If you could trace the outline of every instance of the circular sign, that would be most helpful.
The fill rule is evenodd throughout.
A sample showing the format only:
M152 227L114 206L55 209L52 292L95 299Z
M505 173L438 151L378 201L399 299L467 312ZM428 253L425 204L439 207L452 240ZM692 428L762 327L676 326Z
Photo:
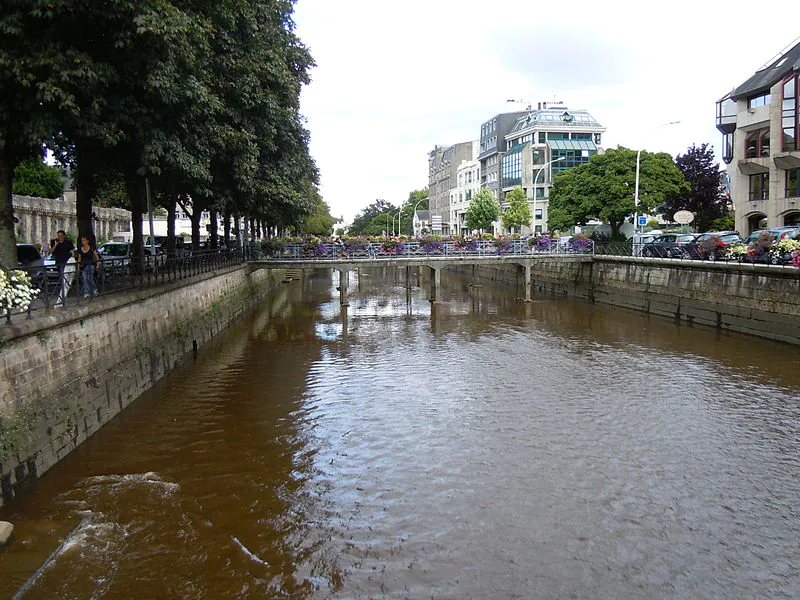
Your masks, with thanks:
M680 224L687 224L691 223L694 219L694 214L690 211L685 210L681 210L674 213L673 217L674 221Z

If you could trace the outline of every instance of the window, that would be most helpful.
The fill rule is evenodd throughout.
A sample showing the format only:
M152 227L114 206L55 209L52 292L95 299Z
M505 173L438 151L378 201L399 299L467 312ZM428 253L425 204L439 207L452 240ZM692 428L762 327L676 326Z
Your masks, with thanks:
M722 159L726 164L730 164L733 158L734 133L732 132L723 135L723 142Z
M786 178L785 197L796 197L800 196L800 168L786 170Z
M783 95L782 104L782 150L786 152L798 150L797 140L798 122L797 100L798 78L797 73L793 73L788 79L784 80L782 91Z
M748 99L748 108L756 108L762 106L769 105L771 97L769 93L768 93L757 96Z
M594 143L599 146L600 144L601 146L601 134L599 133L595 133L594 136Z
M571 139L576 140L592 140L592 134L590 133L572 133L571 135Z
M769 157L769 142L770 136L768 127L746 133L745 139L745 158Z
M543 209L538 207L535 211L535 217L534 215L535 220L542 220L543 218Z
M768 173L761 173L763 174L751 175L749 178L749 200L753 201L756 200L764 200L768 198L769 178Z

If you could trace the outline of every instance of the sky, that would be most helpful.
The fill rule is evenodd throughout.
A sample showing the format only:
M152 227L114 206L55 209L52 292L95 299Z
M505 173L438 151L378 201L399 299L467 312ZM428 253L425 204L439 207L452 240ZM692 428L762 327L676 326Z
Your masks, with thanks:
M624 147L678 155L693 145L713 144L718 161L722 135L715 128L716 102L799 39L800 4L793 0L769 2L770 18L753 17L755 4L738 0L674 0L670 3L623 0L548 2L533 0L502 0L482 2L471 0L297 0L295 7L296 34L310 50L316 65L310 72L312 81L301 93L301 110L311 135L310 151L320 171L320 191L333 216L348 222L379 197L399 206L411 192L428 185L428 153L435 147L479 139L481 123L500 113L517 111L540 102L562 101L570 109L587 109L606 129L602 145L606 148ZM673 120L680 124L659 127Z

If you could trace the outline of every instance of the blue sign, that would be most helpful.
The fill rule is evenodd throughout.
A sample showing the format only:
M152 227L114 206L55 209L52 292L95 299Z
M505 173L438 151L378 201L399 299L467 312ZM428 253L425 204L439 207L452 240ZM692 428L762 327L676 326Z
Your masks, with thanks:
M642 226L646 225L647 221L647 217L645 216L639 216L638 219L638 225Z

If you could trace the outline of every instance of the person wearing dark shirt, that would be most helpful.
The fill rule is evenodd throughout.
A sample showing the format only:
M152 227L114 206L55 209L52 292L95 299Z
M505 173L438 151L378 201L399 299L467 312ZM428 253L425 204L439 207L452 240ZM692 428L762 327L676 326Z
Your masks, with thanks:
M62 269L72 254L75 248L71 240L66 237L65 231L59 230L57 233L56 243L51 250L51 256L58 267Z

